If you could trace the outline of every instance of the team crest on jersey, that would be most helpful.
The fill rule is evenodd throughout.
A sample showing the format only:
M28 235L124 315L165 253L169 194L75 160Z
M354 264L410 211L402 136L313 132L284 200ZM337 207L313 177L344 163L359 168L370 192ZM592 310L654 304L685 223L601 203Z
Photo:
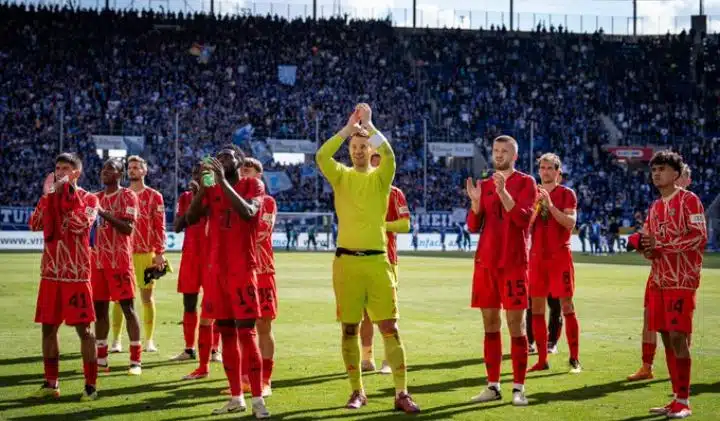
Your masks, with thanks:
M676 212L675 209L670 209L669 211L669 215L670 217L674 217Z
M86 207L85 212L86 216L90 218L95 218L97 214L97 210L95 208L91 207L87 206L89 207Z

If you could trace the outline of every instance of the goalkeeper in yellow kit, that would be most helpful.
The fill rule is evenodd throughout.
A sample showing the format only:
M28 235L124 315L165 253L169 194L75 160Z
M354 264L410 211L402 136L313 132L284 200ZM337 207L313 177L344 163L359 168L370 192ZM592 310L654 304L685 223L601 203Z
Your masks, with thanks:
M333 188L336 213L338 217L339 231L336 254L333 264L333 285L335 293L338 319L342 324L342 353L353 392L345 407L356 410L367 403L361 377L361 355L359 328L365 309L373 322L377 323L382 334L387 360L391 367L396 390L395 409L414 414L420 410L407 391L405 349L399 337L397 322L399 314L397 307L396 280L386 254L386 239L385 220L392 181L394 177L396 165L394 153L387 140L372 124L370 105L359 103L343 129L327 141L315 154L318 167ZM349 137L349 147L353 168L348 167L336 161L333 156ZM374 168L370 165L370 157L374 150L381 155L380 167Z

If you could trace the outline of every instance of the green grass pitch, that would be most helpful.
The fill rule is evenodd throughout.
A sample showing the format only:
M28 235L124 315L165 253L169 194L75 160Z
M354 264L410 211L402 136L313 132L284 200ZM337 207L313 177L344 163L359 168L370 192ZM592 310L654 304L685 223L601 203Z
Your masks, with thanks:
M526 384L530 407L520 408L510 406L511 364L507 358L502 367L503 401L484 405L470 404L469 398L480 391L486 382L482 360L482 326L480 313L468 307L473 260L457 257L400 256L400 329L408 354L410 390L423 410L418 419L507 420L630 420L663 419L648 415L647 408L668 403L670 388L661 344L657 351L655 380L628 384L624 378L639 366L643 290L649 267L640 265L618 265L628 259L601 258L577 263L577 311L581 327L581 359L585 371L578 375L567 374L567 346L563 337L558 355L551 355L551 371L529 375ZM0 419L31 421L80 420L159 420L234 419L251 415L209 416L212 409L222 405L226 398L218 393L227 386L220 364L211 365L211 378L199 381L181 381L181 377L195 368L195 363L172 363L167 360L183 348L181 320L182 297L175 292L176 273L162 279L157 290L158 312L157 341L160 353L144 355L144 372L140 378L126 376L127 353L111 355L112 372L99 377L99 401L79 403L83 382L78 343L74 330L61 328L60 400L35 401L24 398L43 382L39 327L33 323L40 254L0 254ZM405 417L392 411L393 379L376 374L364 376L370 405L354 413L341 409L350 393L339 350L340 330L334 319L334 302L331 284L331 254L277 254L277 278L280 297L280 316L275 325L277 349L273 396L267 400L274 419L301 420L329 419L368 420ZM691 403L695 420L720 420L720 270L714 257L705 268L695 319ZM383 351L381 342L376 335L376 355L378 364ZM504 353L510 354L506 329L503 334ZM180 254L171 254L172 264L178 269Z

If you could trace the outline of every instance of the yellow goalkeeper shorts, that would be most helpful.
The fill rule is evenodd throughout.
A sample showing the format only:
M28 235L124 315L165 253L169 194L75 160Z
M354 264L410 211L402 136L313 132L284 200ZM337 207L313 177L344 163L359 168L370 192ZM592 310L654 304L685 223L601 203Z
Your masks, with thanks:
M383 320L398 319L399 315L397 304L397 281L394 271L385 254L380 255L360 256L342 255L335 258L333 264L333 284L336 301L337 318L341 323L350 324L359 324L362 320L365 309L373 322L378 322Z
M145 285L144 278L145 270L153 266L153 260L155 256L155 252L151 252L147 253L137 253L133 254L133 263L136 279L136 284L139 288L144 289L150 289L154 287L154 281Z

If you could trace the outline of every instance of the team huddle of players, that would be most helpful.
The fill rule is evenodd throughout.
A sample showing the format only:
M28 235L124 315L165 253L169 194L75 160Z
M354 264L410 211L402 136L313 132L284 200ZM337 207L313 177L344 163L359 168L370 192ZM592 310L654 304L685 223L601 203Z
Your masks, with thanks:
M163 197L143 184L148 165L139 157L128 158L131 188L119 186L125 168L119 160L107 160L100 175L106 189L94 195L77 186L83 163L73 154L58 155L54 171L45 181L43 194L29 223L33 230L43 232L45 243L35 321L42 324L45 382L33 396L58 396L58 328L63 322L75 327L80 337L86 384L81 400L95 400L98 369L108 370L109 302L117 302L126 322L130 343L130 375L141 375L140 322L134 308L136 285L141 288L147 351L153 351L154 303L151 291L159 272L169 269L163 256L165 231ZM183 296L185 350L172 360L199 359L199 367L184 379L206 378L209 360L222 361L229 384L230 400L213 414L245 411L244 388L252 394L252 413L258 418L270 417L263 398L271 394L274 346L271 325L278 312L271 238L278 206L263 188L261 163L230 144L194 167L189 189L179 199L174 230L186 232L177 289ZM487 180L465 182L471 205L466 222L471 231L481 233L474 262L471 306L481 309L485 333L484 354L488 385L473 401L486 402L501 399L500 376L502 353L500 309L505 309L511 344L513 374L512 403L518 406L528 405L524 385L527 371L549 370L545 302L548 296L560 299L570 353L570 372L579 374L579 326L573 303L575 282L570 240L576 221L577 195L559 182L562 164L557 154L546 154L538 158L540 185L532 177L515 169L519 146L511 136L500 136L493 141L492 155L495 172ZM377 323L384 339L386 360L380 372L392 373L396 387L395 408L408 413L420 412L407 390L405 349L398 332L396 232L409 232L410 217L403 193L392 186L396 161L389 141L372 125L370 106L359 103L344 128L317 151L318 166L333 188L340 233L332 272L339 320L342 324L342 352L353 390L346 408L357 409L367 403L360 372L375 369L372 353L372 324ZM690 345L693 311L707 235L702 205L697 197L678 184L684 165L679 155L666 151L657 153L650 163L653 182L662 197L653 203L642 234L631 238L631 244L653 262L645 298L647 331L662 334L675 399L666 406L650 410L674 418L689 417ZM539 360L528 369L528 344L524 320L529 307ZM353 165L349 168L331 158L347 138ZM203 291L200 318L197 313L199 291ZM91 230L97 219L97 232L91 245Z

